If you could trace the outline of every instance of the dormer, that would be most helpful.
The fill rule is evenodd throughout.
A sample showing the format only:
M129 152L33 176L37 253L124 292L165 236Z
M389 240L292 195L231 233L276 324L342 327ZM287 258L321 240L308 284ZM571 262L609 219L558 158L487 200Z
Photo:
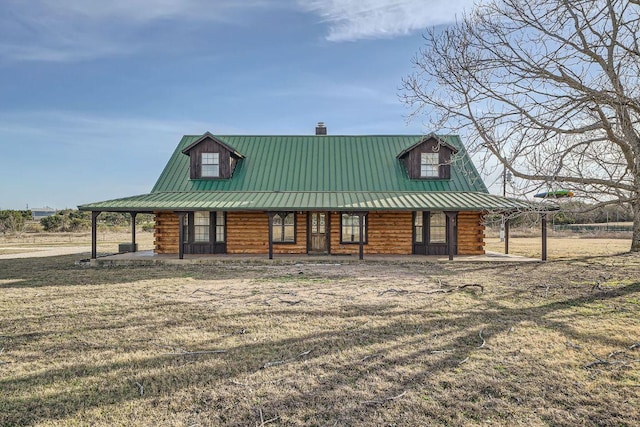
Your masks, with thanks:
M446 142L434 134L430 134L415 144L401 152L397 157L404 165L410 179L450 179L451 175L451 157L458 152L457 148Z
M203 136L199 138L183 150L182 153L190 157L190 179L226 179L231 178L238 161L244 158L244 156L209 132L206 132Z

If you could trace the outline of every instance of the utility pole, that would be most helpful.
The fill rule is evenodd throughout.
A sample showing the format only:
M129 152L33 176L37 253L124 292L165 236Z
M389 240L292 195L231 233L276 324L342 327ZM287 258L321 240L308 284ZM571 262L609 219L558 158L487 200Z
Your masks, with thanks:
M508 172L505 164L503 167L502 182L503 180L503 187L502 189L503 197L506 197L506 190L507 182L511 182L512 176L511 172ZM502 216L500 228L500 241L504 243L505 237L505 220L504 213Z

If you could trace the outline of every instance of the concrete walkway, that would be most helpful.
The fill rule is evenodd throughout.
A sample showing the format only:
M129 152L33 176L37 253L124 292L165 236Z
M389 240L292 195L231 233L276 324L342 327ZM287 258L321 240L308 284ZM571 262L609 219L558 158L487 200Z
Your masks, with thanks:
M8 246L4 247L0 247L0 252L5 251L10 251L15 253L0 254L0 259L9 259L32 258L57 256L75 254L80 253L91 252L90 246L56 246L46 247L42 246L26 247L21 247Z
M182 265L195 264L242 263L268 263L301 264L317 263L326 264L346 264L362 262L383 262L406 263L441 262L496 262L501 263L508 262L542 262L538 259L492 252L488 252L484 255L470 256L463 255L454 257L453 261L449 261L448 256L401 255L365 255L364 260L360 261L357 255L274 255L273 260L269 260L267 255L230 255L226 254L206 255L184 255L184 259L180 260L176 254L156 254L151 251L141 251L134 253L126 253L100 257L91 261L91 265L135 265L168 264Z

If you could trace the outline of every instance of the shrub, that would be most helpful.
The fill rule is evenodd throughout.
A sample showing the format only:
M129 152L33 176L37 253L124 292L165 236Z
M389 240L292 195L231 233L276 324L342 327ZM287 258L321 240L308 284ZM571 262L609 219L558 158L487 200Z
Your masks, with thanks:
M3 234L12 233L19 233L23 231L27 219L31 219L31 211L27 210L20 211L14 210L2 210L0 213L0 230Z

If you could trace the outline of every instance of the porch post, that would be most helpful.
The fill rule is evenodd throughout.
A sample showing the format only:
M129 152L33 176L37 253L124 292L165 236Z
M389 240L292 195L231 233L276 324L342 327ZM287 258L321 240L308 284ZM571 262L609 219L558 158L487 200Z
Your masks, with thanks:
M457 213L449 211L445 211L446 219L447 239L448 253L450 261L454 259L454 254L455 250L454 241L455 240L454 233L454 219Z
M132 252L136 252L136 220L137 212L130 212L132 223L132 246L131 250Z
M179 259L184 259L184 217L186 213L184 212L177 212L177 213L179 220L179 231L178 236L179 240L178 245L179 250L178 255L179 255Z
M504 240L505 246L505 254L509 254L509 218L505 218L504 226L504 230L505 242Z
M272 260L273 258L273 218L275 214L275 212L267 212L268 218L268 237L269 243L268 241L269 246L268 251L268 259Z
M92 220L91 231L92 240L91 251L91 259L96 259L97 257L97 218L101 211L92 211L91 216Z
M364 219L364 213L362 212L358 212L357 215L358 215L359 223L359 260L363 260L364 250L364 223L363 225Z
M547 259L547 215L548 214L545 213L541 214L542 220L541 219L542 229L542 258L541 256L542 261L546 261Z

